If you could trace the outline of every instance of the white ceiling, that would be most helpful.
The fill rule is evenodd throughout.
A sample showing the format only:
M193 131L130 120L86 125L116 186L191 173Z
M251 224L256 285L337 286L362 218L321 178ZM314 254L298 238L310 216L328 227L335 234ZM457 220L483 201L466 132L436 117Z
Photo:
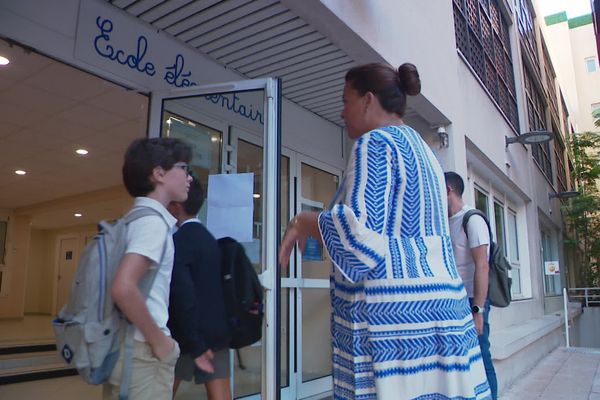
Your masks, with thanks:
M117 209L106 210L108 203L90 201L89 210L75 210L73 204L63 208L31 206L120 185L122 159L125 148L135 137L145 136L147 116L147 98L141 95L46 57L0 40L0 55L9 58L10 64L0 67L0 208L21 211L25 206L32 217L32 227L45 229L97 221L100 209L112 218L114 212L121 213L122 203L115 200ZM76 155L75 150L82 147L90 151L87 156ZM75 211L81 211L85 217L78 219L72 217ZM19 168L28 172L20 177L13 172Z
M29 52L16 45L12 47L0 39L0 54L12 60L8 66L0 66L0 209L12 209L32 215L32 226L47 229L76 224L96 222L100 217L115 217L123 212L123 201L113 196L97 202L79 196L84 193L113 188L121 185L120 169L125 148L134 138L146 135L147 98L106 81L33 52ZM284 97L338 125L343 125L340 115L343 106L341 100L345 74L356 62L304 20L296 15L278 0L106 0L115 6L194 47L201 53L249 78L272 76L281 78ZM73 152L80 147L88 149L91 153L83 158ZM88 210L72 209L86 199ZM26 176L15 176L15 169L27 170ZM71 217L77 210L85 216L79 219ZM415 112L409 108L406 118L413 117Z
M345 73L356 64L354 60L313 27L290 10L278 0L106 0L111 4L188 44L219 63L249 78L277 77L282 79L282 93L284 97L338 125L344 126L340 115L343 107L342 96Z

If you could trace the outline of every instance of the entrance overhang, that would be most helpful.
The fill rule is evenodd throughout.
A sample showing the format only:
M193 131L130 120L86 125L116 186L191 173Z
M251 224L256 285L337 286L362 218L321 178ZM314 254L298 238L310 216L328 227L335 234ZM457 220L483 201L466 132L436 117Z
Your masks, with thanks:
M319 0L174 0L163 2L152 0L111 0L110 3L159 30L170 35L242 77L253 79L271 76L281 78L283 97L339 126L345 125L340 115L342 110L342 93L346 71L357 64L387 61L341 20ZM431 103L422 94L409 100L406 119L418 118L433 127L448 125L450 121Z

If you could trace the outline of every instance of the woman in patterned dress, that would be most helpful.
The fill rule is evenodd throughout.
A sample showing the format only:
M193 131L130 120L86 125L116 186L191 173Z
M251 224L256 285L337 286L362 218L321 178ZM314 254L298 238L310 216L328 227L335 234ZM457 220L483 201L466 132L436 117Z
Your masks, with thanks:
M342 188L345 192L344 201L321 213L301 212L291 220L281 245L279 260L285 267L296 242L302 251L309 235L321 239L333 262L331 297L332 301L333 391L335 399L491 399L466 292L456 269L449 235L444 177L438 161L418 133L402 122L407 96L420 93L420 82L416 66L406 63L397 70L382 64L369 64L352 68L346 75L343 98L344 108L342 113L348 136L355 140Z

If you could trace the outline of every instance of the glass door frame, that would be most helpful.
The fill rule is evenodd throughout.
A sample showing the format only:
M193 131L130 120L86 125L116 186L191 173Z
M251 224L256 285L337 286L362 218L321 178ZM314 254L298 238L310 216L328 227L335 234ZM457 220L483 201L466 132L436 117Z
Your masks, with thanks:
M277 261L278 245L280 241L279 229L280 225L279 212L273 213L268 210L280 210L280 186L281 124L281 81L273 78L264 78L206 85L162 91L151 92L149 110L148 137L159 137L161 133L163 104L165 100L222 93L264 90L264 107L265 125L263 139L263 188L264 200L262 204L263 234L261 261L263 268L261 275L261 282L265 290L265 318L263 328L264 344L262 348L261 398L267 400L278 400L280 396L280 341L278 333L280 325L279 305L280 285L280 273Z
M327 376L304 382L303 381L303 370L302 359L303 349L302 334L303 322L302 303L303 289L321 289L329 291L330 287L330 279L303 278L301 275L302 255L296 246L290 265L291 271L294 271L295 276L294 280L296 312L295 328L296 344L296 362L297 368L295 380L296 398L301 399L317 395L332 390L332 378L331 374ZM307 156L296 152L295 156L292 160L294 167L289 170L294 174L292 178L296 178L294 192L290 196L291 205L290 210L294 210L296 214L302 210L302 164L306 165L336 176L338 185L342 182L342 170ZM329 206L326 203L324 207Z

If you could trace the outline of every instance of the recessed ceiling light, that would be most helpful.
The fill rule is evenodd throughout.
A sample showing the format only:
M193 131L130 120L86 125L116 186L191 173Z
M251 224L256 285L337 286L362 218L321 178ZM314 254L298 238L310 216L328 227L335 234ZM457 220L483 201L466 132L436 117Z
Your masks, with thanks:
M77 149L75 152L80 155L87 155L89 153L88 150L80 148L81 149Z
M8 62L10 62L8 58L1 56L0 57L0 65L6 65L10 63Z
M15 174L20 175L25 175L27 172L23 170L15 170Z
M80 218L78 217L82 217L82 214L80 213L74 213L74 216Z

